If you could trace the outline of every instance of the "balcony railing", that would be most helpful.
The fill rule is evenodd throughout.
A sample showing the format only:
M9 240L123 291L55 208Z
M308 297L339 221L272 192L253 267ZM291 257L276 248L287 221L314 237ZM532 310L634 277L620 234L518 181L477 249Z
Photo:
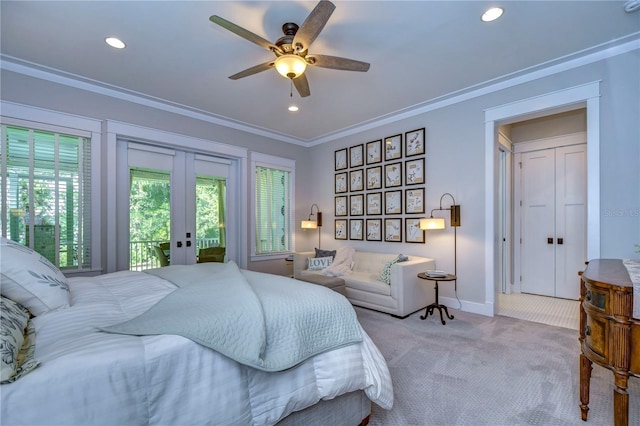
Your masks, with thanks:
M134 241L130 242L130 270L135 271L141 271L160 267L160 261L155 253L155 247L159 246L162 243L166 243L169 241L163 240L145 240L143 241ZM209 247L214 247L219 245L219 238L203 238L196 240L196 254L199 249Z

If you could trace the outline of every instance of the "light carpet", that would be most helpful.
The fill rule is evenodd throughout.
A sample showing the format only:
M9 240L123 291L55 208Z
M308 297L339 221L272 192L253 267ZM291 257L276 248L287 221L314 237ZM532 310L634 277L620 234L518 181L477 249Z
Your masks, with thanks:
M455 318L443 326L438 317L431 316L423 321L418 317L424 312L418 312L404 319L361 308L355 308L360 322L387 360L394 386L395 398L393 409L387 411L373 405L370 426L438 425L508 426L525 425L563 425L601 426L613 424L613 374L594 363L591 384L589 419L586 423L581 420L579 405L579 350L578 332L567 328L545 325L502 316L488 317L449 309ZM640 426L640 379L629 379L630 404L630 426Z

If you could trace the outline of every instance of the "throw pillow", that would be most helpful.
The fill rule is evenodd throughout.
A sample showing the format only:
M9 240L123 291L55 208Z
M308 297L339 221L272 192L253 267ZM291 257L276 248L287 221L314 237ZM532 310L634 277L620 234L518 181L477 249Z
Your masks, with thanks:
M402 259L402 255L400 255L394 259L387 262L384 265L380 275L378 278L378 280L390 285L391 275L391 267L396 263L407 260L408 259Z
M1 236L0 243L0 291L2 295L24 306L35 316L40 315L49 311L70 306L70 295L66 277L62 274L60 270L38 253L31 249Z
M35 350L35 328L30 320L29 311L12 300L2 297L0 300L0 306L2 313L0 321L0 383L4 384L12 382L23 376L34 368L39 364L33 357Z
M326 268L332 264L333 259L330 255L326 257L316 258L308 258L308 270L321 270Z
M334 250L330 251L331 250L322 250L318 248L315 248L315 257L317 258L321 258L331 256L333 260L334 258L335 260L336 252L338 251Z

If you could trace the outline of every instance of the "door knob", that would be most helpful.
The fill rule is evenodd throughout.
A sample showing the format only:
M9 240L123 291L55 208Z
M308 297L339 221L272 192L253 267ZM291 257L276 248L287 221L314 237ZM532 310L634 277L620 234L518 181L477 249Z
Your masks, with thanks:
M558 238L557 240L557 244L562 245L563 243L563 238Z
M182 247L182 242L180 241L177 242L177 247L180 247L178 248Z
M553 244L553 239L552 237L548 237L547 239L547 243L549 244Z

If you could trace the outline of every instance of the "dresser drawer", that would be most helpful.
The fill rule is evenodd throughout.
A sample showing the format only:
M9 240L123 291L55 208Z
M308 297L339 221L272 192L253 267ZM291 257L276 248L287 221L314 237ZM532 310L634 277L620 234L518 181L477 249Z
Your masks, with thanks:
M586 287L585 302L590 306L596 309L601 312L607 312L607 308L609 305L609 301L608 299L609 295L608 291L587 285Z
M607 319L603 318L596 314L590 313L585 309L587 313L585 333L585 343L594 353L606 359L607 355L608 329L607 325L608 325Z

